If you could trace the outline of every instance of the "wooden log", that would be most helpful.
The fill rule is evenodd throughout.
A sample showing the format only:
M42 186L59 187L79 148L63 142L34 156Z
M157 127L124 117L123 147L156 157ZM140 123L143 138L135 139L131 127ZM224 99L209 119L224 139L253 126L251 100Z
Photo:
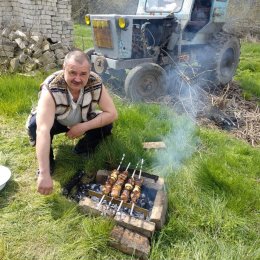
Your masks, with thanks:
M129 230L120 226L115 226L111 232L110 236L111 238L111 242L110 240L109 245L119 250L120 251L129 255L134 255L139 258L147 260L148 259L151 247L148 238L144 236Z

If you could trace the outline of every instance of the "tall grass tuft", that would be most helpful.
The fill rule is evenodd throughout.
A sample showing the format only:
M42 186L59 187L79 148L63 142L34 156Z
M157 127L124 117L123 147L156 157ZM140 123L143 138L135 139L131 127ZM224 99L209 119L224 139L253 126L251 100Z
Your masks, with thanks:
M259 82L260 74L260 47L259 43L251 43L243 42L241 50L241 56L239 65L235 78L240 84L242 88L243 88L245 93L245 97L249 98L253 95L260 97L260 80Z
M27 112L31 107L35 105L35 97L39 90L39 86L42 80L42 76L30 77L19 75L15 75L9 76L5 75L0 78L0 108L1 114L10 116L17 115Z

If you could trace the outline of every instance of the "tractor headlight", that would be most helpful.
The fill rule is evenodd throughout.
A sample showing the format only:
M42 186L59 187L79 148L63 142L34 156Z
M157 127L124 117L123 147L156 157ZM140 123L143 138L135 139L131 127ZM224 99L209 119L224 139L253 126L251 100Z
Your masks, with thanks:
M86 25L90 26L91 24L90 15L86 15L85 18Z
M119 28L124 30L128 27L129 23L128 19L127 19L123 17L119 17L118 20L118 24Z

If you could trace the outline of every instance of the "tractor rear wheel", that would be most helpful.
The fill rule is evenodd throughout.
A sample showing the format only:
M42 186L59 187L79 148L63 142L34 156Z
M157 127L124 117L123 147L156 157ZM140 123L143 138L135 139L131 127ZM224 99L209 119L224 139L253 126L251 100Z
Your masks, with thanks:
M230 82L235 74L239 62L240 52L240 43L238 38L232 35L222 32L220 32L214 35L209 45L207 45L200 49L195 50L195 54L200 65L200 72L199 76L201 79L201 84L210 90L216 87L220 87L225 85Z
M225 85L231 81L236 71L239 62L240 54L240 43L238 38L223 32L219 32L221 33L216 34L211 45L212 48L215 53L212 70L212 81L217 85Z
M219 84L224 85L231 81L236 71L239 62L240 52L240 44L239 39L231 35L229 35L225 33L221 33L215 36L215 47L217 51L216 54L216 65L215 76Z
M157 64L153 63L144 63L137 66L130 71L127 76L125 82L125 88L126 96L133 101L148 101L155 100L166 93L167 87L166 75L166 71L162 67Z

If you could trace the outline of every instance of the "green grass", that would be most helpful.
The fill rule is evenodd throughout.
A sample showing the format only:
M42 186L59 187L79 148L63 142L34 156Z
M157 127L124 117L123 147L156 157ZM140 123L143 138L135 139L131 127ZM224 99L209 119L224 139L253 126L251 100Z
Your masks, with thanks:
M21 114L28 111L28 107L31 107L35 105L35 96L38 93L40 84L42 79L38 76L34 77L18 76L14 77L6 76L7 75L0 77L0 85L5 87L1 87L0 98L0 109L1 113L12 116L16 114ZM16 102L12 102L13 99ZM19 97L19 99L16 98Z
M85 25L75 24L74 27L74 46L83 50L85 50L89 48L93 47L93 40L91 34L91 29Z
M135 259L108 246L109 234L114 224L111 219L83 214L76 203L67 199L61 195L62 187L78 169L85 169L91 176L96 170L104 168L106 161L117 165L123 153L126 153L126 161L134 163L142 157L145 159L144 170L165 177L168 201L167 221L161 231L156 232L151 241L152 245L150 259L260 259L259 225L259 209L260 149L250 147L247 143L235 139L220 131L199 128L186 118L175 114L163 106L149 104L131 104L114 97L119 113L119 119L115 124L112 136L100 146L96 153L88 160L71 153L74 144L61 135L54 139L54 149L57 165L54 177L55 189L53 195L45 196L37 195L34 174L36 167L35 149L29 146L24 125L32 104L36 103L38 84L43 78L31 79L17 75L11 75L1 79L0 90L1 95L0 134L0 163L9 167L12 172L12 177L5 189L0 192L0 260L65 259ZM164 140L168 149L160 151L147 151L142 148L142 141ZM21 103L21 96L23 100L22 105L13 105ZM10 81L14 86L10 88Z
M250 98L251 96L255 96L260 97L260 44L258 43L252 43L242 42L241 54L240 61L237 72L235 78L239 83L241 87L244 91L245 97Z
M12 172L12 178L0 193L0 260L40 260L137 259L126 255L108 246L109 234L114 225L113 220L101 216L97 217L83 214L77 204L61 195L62 186L70 179L77 169L84 169L90 175L105 167L105 161L117 165L123 153L126 153L126 162L130 161L134 164L141 158L145 158L144 170L165 177L168 200L167 220L161 231L157 231L151 240L152 249L149 259L154 260L177 259L183 260L190 259L229 260L246 259L255 260L260 259L260 228L259 224L260 198L260 149L252 147L243 141L232 138L222 131L200 128L184 116L177 115L166 107L153 104L131 104L114 96L120 119L114 124L113 135L100 145L96 153L87 160L72 153L74 143L61 134L53 139L54 151L57 163L54 177L54 194L47 196L41 196L36 191L36 184L34 175L37 165L34 148L29 146L28 139L24 125L31 108L36 104L39 85L46 76L40 74L35 77L27 77L19 75L7 75L0 78L0 164L9 167ZM142 142L163 140L167 145L167 149L155 151L142 149ZM249 44L242 55L255 55Z

